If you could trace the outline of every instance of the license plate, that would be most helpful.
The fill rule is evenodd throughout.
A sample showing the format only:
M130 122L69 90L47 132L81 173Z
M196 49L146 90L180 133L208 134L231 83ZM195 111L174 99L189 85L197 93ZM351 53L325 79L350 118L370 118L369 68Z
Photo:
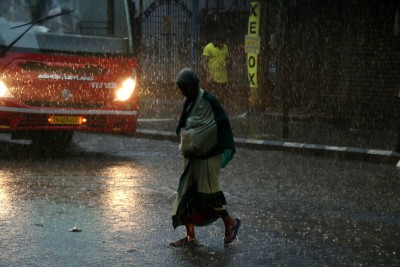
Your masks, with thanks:
M82 124L82 120L81 117L77 116L52 116L49 121L50 121L50 124L59 125L78 125Z

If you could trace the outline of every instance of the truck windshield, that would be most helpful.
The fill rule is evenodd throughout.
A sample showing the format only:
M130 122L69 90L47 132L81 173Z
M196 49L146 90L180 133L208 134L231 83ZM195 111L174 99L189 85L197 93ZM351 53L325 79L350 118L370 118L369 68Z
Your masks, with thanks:
M0 47L6 47L19 37L22 33L28 29L31 25L19 26L49 16L55 15L63 12L72 11L71 13L66 14L49 19L36 24L20 39L13 45L13 49L23 49L60 52L105 53L120 54L132 53L132 43L131 28L127 2L123 0L10 0L0 0Z

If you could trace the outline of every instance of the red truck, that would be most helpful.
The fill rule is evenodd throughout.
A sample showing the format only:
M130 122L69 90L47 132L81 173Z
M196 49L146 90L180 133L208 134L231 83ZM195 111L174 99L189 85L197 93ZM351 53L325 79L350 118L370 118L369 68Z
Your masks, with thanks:
M138 60L134 53L133 10L131 1L115 0L2 0L0 4L0 133L11 133L12 139L28 139L40 146L67 148L71 142L74 131L87 131L104 133L132 134L136 131L138 104Z

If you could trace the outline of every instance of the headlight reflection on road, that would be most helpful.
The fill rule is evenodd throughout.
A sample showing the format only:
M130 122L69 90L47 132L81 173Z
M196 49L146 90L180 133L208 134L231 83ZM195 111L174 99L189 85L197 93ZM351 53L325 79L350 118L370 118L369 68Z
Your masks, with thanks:
M3 171L0 170L0 219L5 219L5 218L9 219L11 211L12 211L12 202L11 195L9 191L9 186L8 184L10 173Z
M113 166L102 169L101 176L105 177L107 189L103 199L104 203L106 216L110 218L113 226L120 230L123 227L134 227L137 222L137 215L141 216L143 213L143 207L138 203L142 202L138 193L140 189L139 178L140 174L137 168L130 163L124 163L123 165Z

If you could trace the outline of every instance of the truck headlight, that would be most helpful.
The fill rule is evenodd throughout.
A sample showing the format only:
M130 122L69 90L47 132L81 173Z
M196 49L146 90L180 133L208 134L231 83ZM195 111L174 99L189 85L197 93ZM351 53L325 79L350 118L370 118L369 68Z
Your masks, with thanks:
M125 80L120 88L116 91L115 100L118 101L124 101L128 99L132 94L135 88L135 81L131 78L129 78Z
M5 83L0 80L0 97L13 97L13 96L8 89L8 88Z
M133 70L132 75L132 77L128 78L123 82L121 87L116 91L115 97L115 101L124 101L130 98L134 91L136 86L136 72L137 71Z

